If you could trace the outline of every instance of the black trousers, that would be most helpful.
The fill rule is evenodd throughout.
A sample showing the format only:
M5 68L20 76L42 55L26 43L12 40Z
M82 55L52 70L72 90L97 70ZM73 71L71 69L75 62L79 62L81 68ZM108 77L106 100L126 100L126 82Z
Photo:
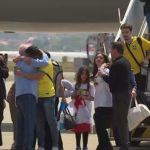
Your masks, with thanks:
M135 74L135 78L137 85L137 90L140 91L145 91L146 85L146 76L142 75L140 74L142 73L137 73L139 74Z
M146 105L150 108L149 104L147 103L146 96L145 97L144 93L146 86L146 76L144 76L139 73L135 75L135 79L137 84L137 99L138 103L141 103ZM134 133L129 136L131 136L130 139L131 141L131 137L136 137L134 138L138 137L141 137L145 131L147 129L143 128L136 128ZM135 146L141 142L134 141L136 142L131 142L131 145Z
M88 132L84 132L82 133L75 133L76 141L76 147L79 148L81 147L80 143L81 139L81 134L83 138L83 148L87 148L88 141L88 137L89 133Z
M96 150L111 150L113 149L111 144L109 138L107 130L108 127L109 129L111 125L112 111L113 113L112 108L106 107L99 107L95 109L94 118L96 131L98 139L98 145Z
M2 140L2 135L1 126L3 118L4 105L3 101L5 100L1 99L0 100L0 145L1 147L3 143Z
M120 147L121 150L128 150L129 148L129 136L128 121L127 117L129 108L130 100L131 100L131 96L130 92L117 92L119 93L115 92L117 93L112 93L113 99L113 116L114 114L113 118L114 122L113 123L113 132L116 144L116 146Z

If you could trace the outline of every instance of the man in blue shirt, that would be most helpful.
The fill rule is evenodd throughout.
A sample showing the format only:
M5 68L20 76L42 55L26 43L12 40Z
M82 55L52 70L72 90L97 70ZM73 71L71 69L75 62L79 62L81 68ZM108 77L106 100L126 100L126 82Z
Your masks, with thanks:
M15 149L18 150L32 150L33 141L34 137L34 133L36 121L36 111L37 93L38 81L36 80L29 80L15 75L16 93L16 97L17 113L16 111L17 116L15 117L17 117L16 138L16 144ZM27 73L35 73L37 72L37 68L35 67L40 67L48 64L48 57L41 52L37 47L33 46L28 46L30 47L21 47L20 50L20 54L22 55L28 56L23 52L27 49L34 49L36 52L36 56L35 54L34 59L30 58L28 58L21 56L16 64L15 70L19 69ZM24 59L30 59L32 66L27 64Z

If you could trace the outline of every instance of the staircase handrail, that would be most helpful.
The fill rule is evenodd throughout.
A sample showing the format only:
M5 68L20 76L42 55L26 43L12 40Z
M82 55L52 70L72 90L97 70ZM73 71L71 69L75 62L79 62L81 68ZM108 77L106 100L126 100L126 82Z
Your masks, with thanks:
M130 12L131 11L134 4L136 0L130 0L129 4L123 19L124 20L120 21L120 26L128 21L127 19ZM115 41L119 41L118 40L121 36L121 30L119 29L115 39Z
M146 29L147 25L146 17L144 17L141 27L139 31L138 36L139 37L143 36Z

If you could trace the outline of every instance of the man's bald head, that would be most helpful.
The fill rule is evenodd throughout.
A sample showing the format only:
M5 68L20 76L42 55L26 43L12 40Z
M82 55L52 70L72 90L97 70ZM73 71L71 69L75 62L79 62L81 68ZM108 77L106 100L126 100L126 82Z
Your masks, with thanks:
M24 43L26 44L21 44L19 47L19 53L22 57L23 56L25 55L25 51L29 46L30 48L31 44L28 44Z

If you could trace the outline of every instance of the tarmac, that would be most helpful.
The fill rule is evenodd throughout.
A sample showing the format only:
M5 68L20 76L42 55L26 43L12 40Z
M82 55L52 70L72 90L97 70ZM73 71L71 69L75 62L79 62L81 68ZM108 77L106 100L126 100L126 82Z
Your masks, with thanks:
M6 103L6 107L4 111L4 118L2 126L2 130L3 134L2 132L3 142L3 146L0 147L0 150L6 150L10 149L11 145L13 142L13 135L12 122L10 117L9 106L7 102ZM62 136L64 147L65 150L74 150L75 148L75 137L74 133L62 133ZM97 145L97 139L96 134L90 134L89 137L89 145L88 143L89 150L95 150ZM12 83L12 81L7 81L6 84L7 91L8 91Z
M0 150L10 150L11 144L13 143L13 139L12 124L9 111L9 107L6 101L6 107L4 113L4 118L2 128L3 144L4 145L0 147ZM62 132L62 137L64 146L64 150L75 150L76 146L75 141L75 137L74 133L70 133L64 132L63 134ZM97 138L96 134L91 134L89 135L89 139L88 146L89 150L95 150L97 146L98 142L97 143ZM140 147L135 148L131 148L131 150L150 150L150 142L142 142L142 145L141 143ZM7 91L9 90L10 86L12 83L12 81L7 81L6 83ZM116 142L112 141L111 141L113 145L115 145L114 143ZM113 148L115 149L117 150L117 148ZM81 143L82 145L82 140Z

